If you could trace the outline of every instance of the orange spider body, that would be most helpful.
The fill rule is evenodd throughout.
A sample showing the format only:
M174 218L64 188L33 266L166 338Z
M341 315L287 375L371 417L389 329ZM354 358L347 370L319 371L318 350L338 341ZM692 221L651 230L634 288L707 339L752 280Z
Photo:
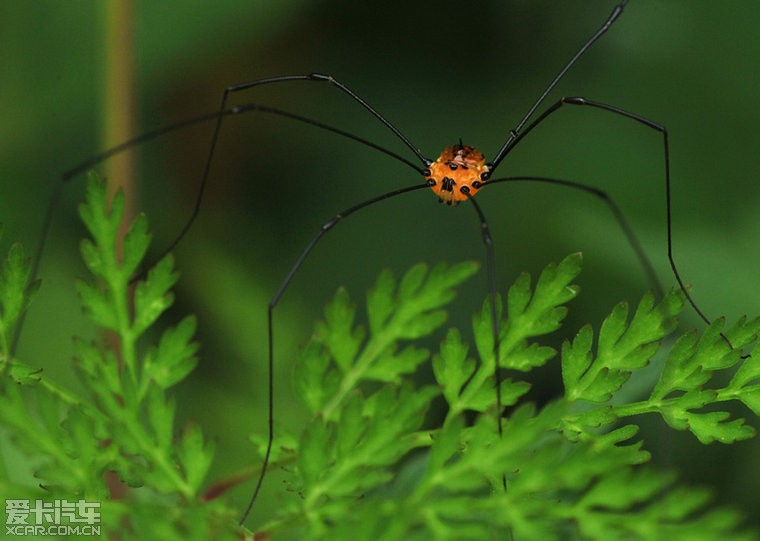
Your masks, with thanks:
M425 173L428 183L441 202L445 202L449 205L456 205L476 194L485 182L482 175L489 172L489 167L485 162L485 158L483 154L473 147L459 143L445 148L441 154ZM466 187L463 192L462 187Z

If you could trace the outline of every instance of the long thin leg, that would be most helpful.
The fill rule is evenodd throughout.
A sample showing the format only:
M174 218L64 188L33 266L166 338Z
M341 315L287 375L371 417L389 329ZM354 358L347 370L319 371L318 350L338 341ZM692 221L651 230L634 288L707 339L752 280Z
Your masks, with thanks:
M646 254L632 227L615 201L606 191L578 182L569 180L538 176L514 176L489 180L484 186L504 182L540 182L569 187L583 191L599 198L608 206L625 235L649 281L652 287L659 298L664 298L664 292L650 260Z
M233 93L268 84L292 81L300 81L325 82L340 90L368 111L378 120L383 124L414 153L417 157L425 166L429 166L433 162L422 154L420 150L389 121L362 98L344 84L330 75L318 73L309 73L311 74L282 76L256 80L248 82L236 84L229 87L225 90L222 102L222 109L224 109L228 95Z
M514 148L521 140L551 115L559 110L565 105L588 106L612 113L635 121L660 133L663 139L665 167L666 215L667 247L668 259L674 276L685 297L695 312L708 325L712 322L697 305L682 280L673 256L672 243L671 193L669 145L667 128L642 116L614 106L580 97L563 97L541 114L515 138L510 150Z
M494 343L493 350L495 367L494 368L494 376L496 389L497 405L498 432L500 437L503 435L502 416L502 401L501 390L502 372L500 359L499 321L497 307L497 297L495 273L495 259L493 242L488 224L482 209L473 197L469 195L469 189L465 185L462 189L472 204L478 216L483 241L486 248L486 258L488 281L488 287L490 303L491 323Z
M348 96L369 112L384 125L413 152L422 164L423 168L427 167L433 162L424 156L419 149L390 122L347 86L331 76L318 73L281 76L261 79L229 86L224 90L219 111L227 110L227 101L232 94L261 86L296 81L319 82L325 82L336 88ZM175 248L192 226L198 215L207 184L221 128L224 115L219 115L216 122L201 180L197 191L193 210L176 237L157 259L159 259ZM384 150L385 154L390 154L403 161L419 171L421 170L403 158L389 151ZM350 135L352 139L359 140L376 148L374 144L355 136ZM334 128L329 130L346 135L348 132ZM321 126L318 121L309 121L310 124ZM289 114L285 116L297 117Z
M32 267L30 273L29 284L33 284L37 281L39 268L41 260L52 223L55 210L57 207L64 186L62 182L58 182L55 187L48 204L45 213L42 230L32 262ZM26 318L27 310L21 312L14 329L9 352L11 359L15 354L22 332Z
M184 119L178 122L151 130L92 156L76 165L63 173L60 180L65 183L69 181L108 159L151 140L156 139L164 135L213 120L225 117L257 112L288 118L326 130L375 149L407 165L420 173L424 169L395 152L362 137L320 121L281 109L257 102L248 102L232 107L226 108Z
M497 308L497 296L495 272L495 255L493 242L488 223L481 208L474 198L470 195L468 186L464 186L460 189L472 203L478 217L483 241L486 248L486 258L490 307L491 324L493 339L494 371L494 378L496 393L497 415L497 426L499 438L503 437L503 405L501 384L503 379L503 372L500 359L500 343L499 320ZM505 473L502 477L503 489L508 489Z
M346 131L319 121L283 110L256 103L246 103L231 108L200 115L149 131L86 159L62 174L53 191L46 210L30 274L32 282L37 279L39 268L49 234L52 226L54 214L65 184L97 165L114 156L169 133L202 123L228 116L239 115L254 112L259 112L287 118L331 132L372 148L405 164L421 174L423 170L412 162L396 153L375 143ZM174 248L193 222L199 210L201 193L197 198L191 218L185 225L176 239L156 260L161 258ZM26 312L23 311L17 323L11 345L11 356L15 353L23 329ZM205 185L210 166L208 161L201 186ZM135 279L141 278L140 273Z
M584 53L606 32L622 13L629 0L624 0L617 5L604 23L583 45L560 71L546 88L537 100L525 115L517 126L511 130L509 135L506 141L498 152L491 164L490 172L485 174L484 180L487 180L516 143L522 129L551 91Z
M406 193L423 188L428 188L430 184L422 183L391 191L353 206L337 214L323 225L299 256L281 283L268 305L268 441L263 463L253 494L239 522L242 525L248 516L257 498L265 476L270 457L274 436L273 370L274 365L273 312L279 301L302 264L318 243L332 228L345 218L357 211L384 200Z

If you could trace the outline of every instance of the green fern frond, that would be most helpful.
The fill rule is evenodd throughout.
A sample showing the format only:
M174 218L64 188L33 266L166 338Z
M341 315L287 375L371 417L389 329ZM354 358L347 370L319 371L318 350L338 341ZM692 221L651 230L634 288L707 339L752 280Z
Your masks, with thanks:
M172 303L171 288L178 279L170 256L162 260L137 284L133 297L130 291L130 281L146 253L150 239L145 216L137 217L124 238L121 251L117 252L119 230L123 217L123 197L119 192L108 205L105 184L92 176L88 182L86 202L79 212L93 239L81 243L82 258L95 279L76 284L84 311L97 326L115 332L118 350L103 349L99 344L77 340L74 367L86 393L76 395L29 369L22 378L18 369L12 367L10 376L34 392L26 399L15 384L2 383L4 407L0 409L0 421L9 428L15 442L39 462L35 472L47 492L28 496L37 499L68 498L101 502L102 526L108 536L118 535L118 539L187 538L189 522L195 522L196 533L216 531L215 538L235 538L231 508L210 504L191 521L190 509L197 508L205 478L213 457L213 448L203 437L199 427L190 425L177 435L174 401L165 391L186 377L195 366L194 318L188 318L164 332L157 344L144 351L137 342ZM0 278L0 301L5 322L13 322L28 301L27 286L28 266L15 248ZM136 489L125 501L111 500L106 474L114 471L122 484ZM3 492L17 497L27 492L5 486ZM15 296L2 293L14 289Z
M296 463L290 484L303 496L261 529L274 534L286 524L295 525L299 538L364 539L499 539L511 534L515 539L655 539L658 532L668 532L668 539L754 538L755 532L741 530L739 516L732 511L710 510L704 491L675 485L675 475L637 466L649 460L651 455L635 437L639 426L619 422L622 418L642 413L667 412L654 391L650 400L628 405L612 401L632 374L648 364L674 329L685 299L676 289L657 304L648 293L630 318L626 303L618 304L602 324L596 344L591 326L583 327L572 341L563 345L561 363L566 396L539 411L520 400L530 387L514 375L548 362L557 352L540 342L540 337L559 330L568 303L579 291L572 283L580 271L580 255L572 255L556 266L548 266L532 289L528 275L522 275L508 293L506 315L499 304L501 361L511 377L502 383L503 406L516 406L504 421L503 437L498 437L495 409L493 338L488 300L472 320L478 358L472 358L459 330L449 329L431 366L439 388L419 387L413 407L406 406L411 390L393 385L408 372L402 362L388 378L355 378L333 416L324 415L322 407L346 385L345 374L352 372L363 357L373 334L381 333L394 314L387 299L402 298L390 273L384 273L368 296L369 339L355 320L356 312L344 290L338 292L296 370L297 390L315 416L283 462ZM687 358L699 355L698 369L711 371L733 367L740 357L712 326ZM700 407L754 392L759 371L751 358L726 389L702 393ZM716 422L690 426L704 443L704 432L733 431L725 442L745 438L747 426L710 413L691 413ZM449 407L441 425L422 429L427 402L440 393ZM741 322L725 332L731 343L743 348L758 336L753 324ZM425 290L424 272L418 267L410 271L413 290ZM681 340L673 348L672 359L683 359ZM379 448L373 445L384 431L387 438ZM439 325L440 317L424 331L433 332ZM427 280L430 287L442 278L437 275ZM370 380L385 383L378 389L368 384ZM425 354L412 364L421 367ZM672 407L686 395L680 392Z
M760 414L760 319L742 319L728 327L719 319L702 331L674 335L685 296L675 289L658 302L646 294L632 314L626 303L617 304L598 328L587 325L564 341L559 361L546 336L560 332L569 301L577 296L582 257L576 253L543 270L534 286L525 273L496 302L499 348L495 348L490 298L472 318L472 333L443 328L457 287L477 271L475 263L413 267L399 280L385 270L366 296L366 324L358 323L357 309L345 290L338 290L297 363L293 383L311 418L298 434L278 428L269 470L282 466L292 492L256 532L267 539L464 540L666 539L670 540L759 539L756 531L743 528L741 516L732 508L713 508L707 490L677 484L675 474L644 466L652 453L637 436L639 415L657 414L674 429L691 431L700 443L731 443L753 437L755 429L742 419L733 417L723 403L735 401ZM35 471L47 494L2 480L0 490L9 497L80 497L101 502L105 534L118 539L238 539L244 532L235 524L236 508L220 495L247 475L206 485L215 452L196 423L177 428L177 405L169 391L196 368L195 318L187 317L162 332L152 346L143 343L174 299L171 290L178 278L171 256L163 259L130 291L130 283L151 242L145 217L137 217L117 250L124 201L118 193L109 204L103 183L91 178L80 213L93 239L82 242L82 256L94 279L76 284L85 312L95 324L116 334L115 349L77 339L74 367L85 391L71 391L55 384L32 366L8 357L9 336L37 286L27 286L30 268L20 247L13 247L0 271L0 390L3 400L0 422L14 444L35 459ZM550 362L559 362L564 393L540 407L525 399L530 387L523 375ZM656 357L664 364L658 380L631 402L625 384ZM128 491L125 499L114 499L105 472L115 472ZM504 377L501 385L502 412L496 406L496 350ZM432 354L418 343L440 335L440 349ZM262 456L267 438L255 435L251 437Z

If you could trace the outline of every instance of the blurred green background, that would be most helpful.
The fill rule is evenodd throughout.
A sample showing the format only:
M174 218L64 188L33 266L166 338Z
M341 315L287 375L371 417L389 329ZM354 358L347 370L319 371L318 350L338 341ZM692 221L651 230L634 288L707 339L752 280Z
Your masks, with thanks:
M385 2L305 1L139 1L109 24L116 1L0 2L0 220L5 224L4 244L21 239L30 251L37 241L46 203L61 172L107 146L106 126L117 118L132 119L134 134L216 108L226 85L267 76L321 71L338 77L380 111L431 158L460 139L492 156L547 83L611 11L614 1ZM170 323L189 311L199 315L200 369L177 389L181 421L197 419L217 445L214 479L252 464L248 433L265 431L266 304L294 260L322 223L338 211L383 192L420 181L406 166L347 140L283 119L251 115L226 121L200 218L175 254L182 277ZM759 314L760 298L756 269L760 263L759 161L760 11L756 1L632 0L621 18L562 81L546 104L564 95L581 95L634 111L670 128L674 253L697 302L710 317ZM426 189L360 212L328 235L293 282L276 311L278 423L298 429L303 411L290 391L291 363L334 290L344 283L358 300L384 266L400 273L414 263L484 259L475 213L466 204L454 209L438 205ZM496 241L498 282L503 289L523 270L534 272L574 251L584 251L583 294L572 305L564 337L589 320L597 325L617 300L636 302L649 285L608 208L590 196L547 185L496 185L478 196ZM503 163L498 174L535 174L577 180L608 190L630 219L666 288L674 282L666 259L663 144L659 135L633 122L586 108L567 108L526 139ZM78 240L84 234L74 211L83 194L83 177L68 185L41 268L43 287L30 313L18 355L56 379L70 381L71 335L96 336L80 314L72 279L86 274L78 259ZM146 212L156 233L154 256L170 242L191 210L213 127L207 124L151 142L129 156L136 169L132 179L104 166L96 170L130 186L137 208ZM663 467L682 467L684 481L715 487L718 499L756 513L760 470L757 442L702 448L691 435L664 430L661 419L650 419L644 435ZM297 83L254 90L232 102L258 101L326 121L407 155L407 150L364 110L328 85ZM483 271L461 293L451 313L451 323L465 328L487 292ZM122 63L134 78L134 101L117 110L109 97L107 68ZM289 496L274 472L256 512L260 516ZM558 391L557 362L536 377L537 400ZM253 482L232 493L241 509ZM108 44L118 27L129 30L125 43ZM687 310L683 329L703 325Z

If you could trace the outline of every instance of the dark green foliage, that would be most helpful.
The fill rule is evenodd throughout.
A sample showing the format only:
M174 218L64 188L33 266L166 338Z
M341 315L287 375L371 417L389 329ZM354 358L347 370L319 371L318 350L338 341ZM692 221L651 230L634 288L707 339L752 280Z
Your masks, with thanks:
M367 296L366 326L357 322L357 311L345 290L338 290L302 354L295 372L295 389L312 418L297 435L278 428L270 468L283 467L291 493L257 532L272 538L378 540L481 539L550 540L757 539L756 532L741 529L741 516L732 509L712 509L707 491L677 484L675 474L643 466L651 456L639 439L635 415L656 413L675 429L691 431L701 443L730 443L754 436L754 428L720 408L722 403L735 399L757 414L760 408L760 346L744 358L739 350L751 348L760 332L760 319L739 321L728 327L719 319L702 332L690 331L675 339L666 354L661 343L675 332L684 301L681 291L671 291L659 303L646 294L632 315L626 303L617 304L596 333L587 325L563 343L560 359L543 337L558 331L578 288L573 282L581 271L581 256L577 253L543 270L534 287L525 273L495 305L499 320L499 348L495 348L489 301L472 318L473 349L455 328L444 330L446 305L453 299L456 287L476 272L476 264L414 266L399 281L384 271ZM104 185L92 179L81 214L94 240L82 242L82 256L96 280L77 284L84 310L97 325L114 333L116 349L78 340L74 367L86 391L80 395L54 384L31 366L7 357L10 333L36 287L27 287L29 267L19 247L12 248L0 275L0 319L3 404L0 421L16 446L35 458L35 474L48 492L42 493L3 480L0 488L7 497L78 497L102 502L103 530L117 539L237 539L242 533L235 524L236 511L221 497L226 482L205 483L214 452L197 425L175 426L175 402L168 392L196 367L195 320L189 316L166 330L149 346L147 333L170 304L177 277L170 256L159 262L129 294L129 282L145 255L150 238L144 216L137 219L124 239L121 255L116 249L124 202L118 194L107 208ZM521 375L549 362L560 362L565 393L540 408L524 399L530 388ZM659 355L665 361L659 379L634 402L620 398L628 380ZM105 472L115 472L122 483L132 488L123 499L114 499ZM501 383L503 412L496 408L496 350L505 379ZM434 335L443 337L438 351L432 354L416 342ZM262 455L266 440L253 437ZM501 437L497 429L498 414L503 414Z
M740 356L720 334L721 321L706 330L697 344L689 332L673 346L662 377L646 401L620 405L612 400L634 371L645 367L659 350L661 340L673 332L684 301L680 291L672 291L657 305L648 293L630 319L626 303L620 303L604 321L595 347L592 327L583 327L571 342L564 343L561 361L566 395L538 411L528 403L516 406L504 421L503 437L499 439L495 414L493 338L488 301L472 321L479 360L472 359L459 331L450 328L431 364L439 389L419 388L412 403L408 385L385 384L363 399L360 390L346 391L345 376L356 370L367 374L373 361L367 361L383 322L394 314L414 311L405 283L424 291L423 270L417 266L407 274L394 294L394 281L386 272L368 297L370 336L354 323L355 311L344 292L338 292L304 355L297 377L299 393L316 417L301 435L292 482L303 496L263 529L276 534L283 524L303 524L298 535L303 538L362 539L498 539L540 540L551 539L753 539L755 533L738 530L740 517L732 510L708 510L709 498L705 491L676 485L674 475L638 466L650 458L641 441L632 441L639 427L619 423L622 417L658 411L675 428L691 430L702 441L732 442L754 434L742 419L728 420L725 412L700 412L704 407L733 398L742 400L758 391L751 383L758 374L750 357L726 389L703 389L713 372L739 363ZM581 258L577 254L546 268L532 290L529 276L523 274L509 290L505 315L500 307L500 361L510 378L502 383L503 406L518 404L530 387L516 375L548 362L557 352L533 339L558 330L567 310L564 305L579 292L572 282L580 272ZM423 429L425 403L438 392L449 406L441 424ZM735 347L742 348L756 339L760 324L741 321L725 333ZM449 279L441 266L428 278L429 287L461 279L455 266ZM406 453L415 473L408 475L403 467L395 479L388 467ZM415 364L386 364L397 371L379 380L393 382ZM385 431L388 440L372 455L365 453ZM386 339L395 345L407 337L400 327ZM409 453L415 447L430 447L424 455ZM393 396L382 410L371 406ZM464 412L477 413L473 422L466 422ZM330 403L329 416L320 405Z
M29 495L29 489L3 482L2 492L9 497L84 499L101 503L102 533L122 539L235 539L230 509L211 503L198 510L203 483L214 453L197 426L190 425L179 431L174 424L175 404L165 391L183 379L195 367L194 318L186 318L175 327L165 330L157 345L145 349L137 343L172 302L170 289L178 279L170 257L161 260L135 288L132 306L129 282L146 252L150 240L144 215L138 218L125 236L120 254L115 250L123 213L123 195L117 194L107 206L105 185L93 178L88 185L87 203L80 207L80 214L93 238L82 242L82 257L96 280L76 284L85 312L95 324L114 333L118 350L104 349L101 345L78 340L74 368L87 393L79 395L57 386L31 367L14 360L9 379L2 381L3 403L0 419L9 430L14 442L40 464L34 473L46 490ZM10 328L29 297L19 298L29 273L18 248L12 249L1 278L4 330ZM110 500L111 490L106 481L105 472L115 472L121 483L138 488L124 500ZM2 354L8 354L5 340Z

